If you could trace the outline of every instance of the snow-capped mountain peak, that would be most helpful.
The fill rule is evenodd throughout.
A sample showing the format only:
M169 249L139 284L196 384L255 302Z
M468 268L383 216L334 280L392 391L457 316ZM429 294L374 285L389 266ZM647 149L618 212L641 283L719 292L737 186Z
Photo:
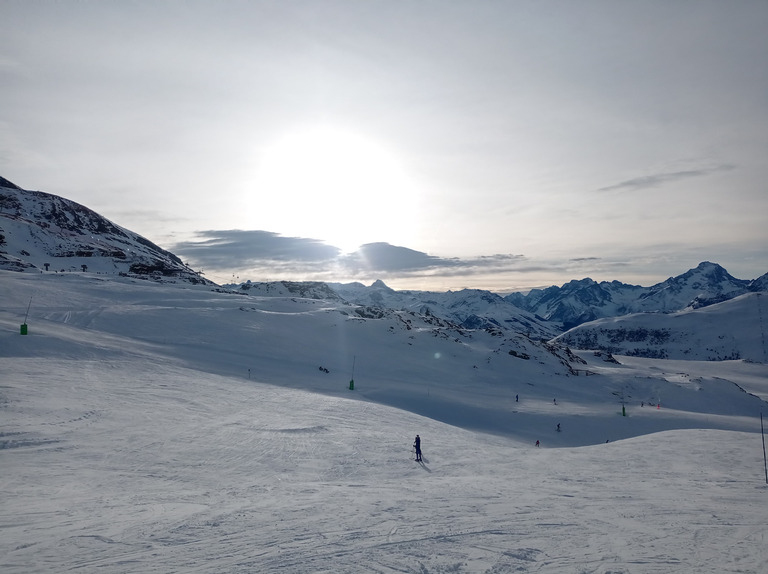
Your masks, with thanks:
M636 310L645 310L674 311L689 307L702 307L729 299L748 292L749 281L736 279L732 276L720 265L706 261L701 263L696 267L676 277L671 277L665 281L650 288L640 298Z
M748 292L765 290L766 280L749 281L734 278L720 265L706 261L684 273L647 288L614 281L597 283L591 279L573 280L560 287L533 290L526 296L517 293L507 296L507 300L548 320L559 323L566 329L600 318L618 316L640 312L673 312L688 308L697 308L728 300Z

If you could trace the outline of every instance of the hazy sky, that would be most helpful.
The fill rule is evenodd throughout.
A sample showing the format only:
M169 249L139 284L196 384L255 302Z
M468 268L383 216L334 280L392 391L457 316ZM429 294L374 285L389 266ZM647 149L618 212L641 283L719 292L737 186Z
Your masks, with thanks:
M215 280L383 280L392 287L442 290L476 286L500 292L588 277L650 285L709 260L722 264L736 277L751 280L768 271L768 8L766 0L306 1L0 1L0 174L24 188L42 190L72 199L171 250Z

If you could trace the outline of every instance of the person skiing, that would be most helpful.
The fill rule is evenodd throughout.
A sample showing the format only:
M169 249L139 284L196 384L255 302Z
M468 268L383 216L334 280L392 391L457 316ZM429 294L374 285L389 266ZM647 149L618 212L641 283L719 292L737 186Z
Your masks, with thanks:
M415 438L414 446L416 455L416 459L415 460L420 462L422 461L421 444L421 440L419 435L417 434Z

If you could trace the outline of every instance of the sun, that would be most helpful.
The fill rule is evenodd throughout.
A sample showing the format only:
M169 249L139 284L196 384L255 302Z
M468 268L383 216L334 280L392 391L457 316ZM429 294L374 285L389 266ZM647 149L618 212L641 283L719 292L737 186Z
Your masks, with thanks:
M416 189L403 168L402 163L394 153L371 139L351 131L325 126L288 133L263 150L259 161L255 201L251 207L259 228L286 235L318 239L349 253L366 243L383 241L399 245L412 240L413 232L418 226L414 224L414 215L418 210Z

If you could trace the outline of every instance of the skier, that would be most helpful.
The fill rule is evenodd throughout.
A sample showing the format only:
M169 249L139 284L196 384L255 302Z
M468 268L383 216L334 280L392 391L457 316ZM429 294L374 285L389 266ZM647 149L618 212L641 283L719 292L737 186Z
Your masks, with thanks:
M560 426L561 426L559 422L557 425L557 432L560 432L561 430Z
M415 438L414 446L416 455L416 459L415 460L420 462L422 461L421 444L421 440L419 435L417 434Z
M540 442L538 439L535 444L536 447L538 448L540 446Z
M519 395L516 394L515 400L517 401L515 402L519 402Z

